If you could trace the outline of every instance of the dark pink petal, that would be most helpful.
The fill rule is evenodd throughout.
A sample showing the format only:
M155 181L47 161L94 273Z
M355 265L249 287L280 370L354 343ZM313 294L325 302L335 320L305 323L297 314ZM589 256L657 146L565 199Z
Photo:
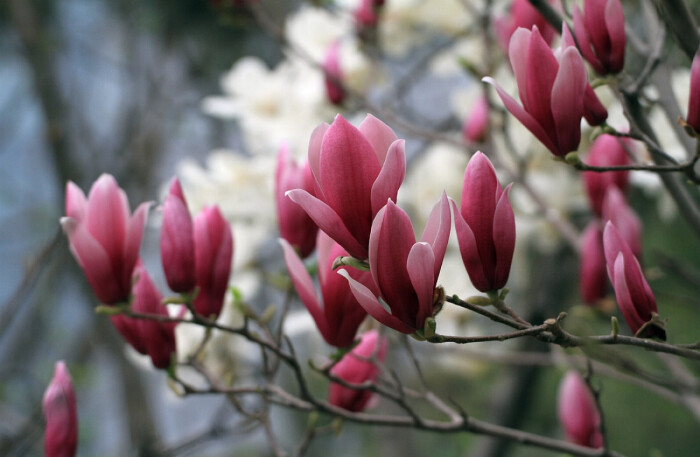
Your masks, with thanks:
M192 219L183 195L179 182L174 178L169 193L163 207L163 215L160 244L161 248L161 257L163 268L169 286L174 292L183 293L191 291L194 287L196 281L194 267L194 250L193 227Z
M325 77L324 79L328 100L333 104L341 104L343 101L345 93L341 84L339 84L342 80L342 74L339 59L339 53L340 41L335 41L329 46L324 59L323 68Z
M372 146L375 153L380 164L383 164L390 146L397 140L397 136L391 128L371 114L367 114L367 115L358 128Z
M434 253L435 263L434 276L437 281L446 250L451 228L451 215L448 197L444 191L440 200L432 209L427 221L423 234L421 238L421 242L427 242L431 247Z
M512 184L505 189L498 201L494 215L493 228L493 241L495 249L496 265L492 288L499 289L505 286L509 276L515 244L515 221L513 212L508 195Z
M124 339L129 344L138 352L144 355L148 355L148 350L145 343L145 339L141 335L141 328L137 319L124 316L125 315L117 315L109 317L118 332Z
M326 268L321 268L322 265L331 264L335 259L331 257L331 253L337 243L324 232L319 229L317 236L316 244L317 246L317 261L319 266L318 271L319 281L322 285L326 278Z
M386 210L386 206L379 210L373 221L369 243L369 256L368 261L370 266L370 270L374 283L378 285L379 284L378 273L378 264L377 260L379 255L380 235L382 231L381 228L383 223Z
M568 441L584 446L595 448L602 447L602 436L600 430L600 414L597 409L593 396L583 380L577 372L569 371L562 380L559 388L558 399L558 415Z
M321 308L315 288L306 268L290 244L285 240L281 238L278 240L283 250L286 267L295 286L297 293L311 315L315 322L317 327L324 338L328 341L333 339L330 333L324 312ZM323 268L319 263L319 270Z
M690 84L688 110L686 122L697 131L700 131L700 47L693 58L691 69Z
M404 149L406 140L400 139L391 144L387 153L380 172L371 189L371 205L373 214L376 214L386 203L388 199L396 201L398 190L405 177L406 169L406 162Z
M607 58L608 71L612 73L618 73L624 66L624 60L626 40L625 27L625 21L624 12L620 0L608 0L605 9L605 18L606 26L610 41L610 52Z
M454 216L455 226L462 259L474 287L481 291L486 292L492 290L491 285L488 280L483 269L475 237L473 233L458 210L455 202L451 200Z
M589 125L594 126L600 125L607 119L608 113L604 105L602 104L594 90L592 88L587 82L584 94L584 110L583 114Z
M371 204L371 189L380 171L381 167L372 146L361 132L339 115L324 135L321 147L320 168L320 182L325 201L338 215L348 230L361 245L366 246L369 239L369 233L373 215Z
M55 367L54 375L43 396L42 407L46 423L44 438L44 457L74 457L77 449L78 433L77 403L71 377L63 361L58 361Z
M574 5L572 12L574 26L574 30L581 52L585 58L591 65L598 74L603 75L607 73L602 63L593 51L589 33L584 23L584 19L578 5Z
M606 265L606 261L603 248L603 235L600 225L597 221L593 221L586 228L581 236L580 253L580 288L582 299L587 303L592 304L605 296L607 282Z
M367 258L367 249L351 234L341 218L333 209L324 202L313 196L304 190L297 189L289 191L285 194L293 201L304 209L309 216L317 225L322 230L342 246L354 257L361 259Z
M658 310L655 298L642 271L641 266L636 258L632 257L631 259L625 259L625 280L636 312L645 323L652 318L652 313L658 313Z
M573 48L569 47L564 50L557 75L552 88L551 109L556 130L559 157L577 149L580 141L581 129L580 124L583 113L583 103L587 82L586 72L580 54Z
M376 297L366 286L351 278L346 269L341 269L337 272L347 279L353 294L361 306L375 319L379 322L402 333L411 334L417 330L409 326L394 316L388 313L381 305Z
M542 127L547 132L555 126L556 113L552 113L553 86L555 82L555 78L558 74L560 65L554 55L552 50L542 37L536 27L532 29L527 57L526 90L527 96L527 103L523 100L523 106Z
M584 23L588 32L592 45L598 57L602 56L609 55L611 47L610 39L606 25L606 6L607 0L584 0Z
M435 258L432 248L428 243L420 242L413 245L409 254L406 267L413 288L417 296L419 305L418 312L415 321L415 327L418 329L422 328L426 319L432 315L433 311L433 298L436 281L437 279L434 272Z
M557 154L558 148L545 130L534 117L519 105L515 99L508 94L490 77L482 78L483 82L493 85L504 104L507 110L519 120L540 142L552 152Z

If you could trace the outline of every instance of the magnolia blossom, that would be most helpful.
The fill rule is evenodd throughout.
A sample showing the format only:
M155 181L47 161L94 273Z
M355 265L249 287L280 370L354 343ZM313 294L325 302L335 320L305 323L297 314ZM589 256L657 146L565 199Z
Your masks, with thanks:
M180 183L177 178L173 178L166 201L163 206L163 217L161 231L161 259L166 279L171 290L181 293L191 292L194 288L196 281L194 266L195 262L193 228L192 220Z
M612 222L607 222L604 232L603 239L608 276L614 288L618 305L627 323L632 331L639 336L644 337L655 336L661 339L665 339L666 335L662 324L654 319L658 311L655 298L644 276L639 262L625 240Z
M291 190L286 194L296 203L300 205L318 226L353 256L360 259L366 259L372 220L389 198L395 202L399 187L403 181L406 168L404 140L398 140L393 130L372 115L368 115L357 129L341 116L337 115L332 125L321 124L312 133L309 146L309 163L320 192L315 196L302 189Z
M556 57L535 26L532 31L520 28L513 33L509 48L509 57L516 79L522 107L491 78L484 78L485 82L494 85L501 99L509 111L556 156L562 156L577 149L580 141L581 133L580 123L584 113L584 99L588 85L586 72L581 56L575 48L567 47Z
M362 335L361 342L342 358L330 371L331 375L349 384L362 384L369 381L375 382L380 371L376 363L383 363L386 356L387 342L385 338L380 336L376 330L371 330ZM352 389L335 382L331 382L329 390L329 403L336 406L352 412L359 412L365 410L373 397L373 393L368 390ZM376 358L376 362L372 359Z
M690 94L688 102L688 108L686 120L687 124L695 130L695 132L700 132L700 47L694 57L692 62L690 78Z
M131 290L131 277L138 258L148 204L141 204L132 216L126 194L111 175L104 174L92 185L87 199L82 191L72 182L68 182L66 189L66 217L61 218L61 225L69 240L71 251L82 269L94 293L103 304L111 305L127 301Z
M599 449L604 443L600 429L601 421L600 415L591 392L579 374L574 371L569 371L562 380L559 388L558 401L558 413L560 422L565 432L567 440L576 444Z
M603 248L603 233L601 225L599 221L592 221L586 228L581 236L580 245L580 265L579 280L581 296L585 303L592 304L605 296L607 284L606 263Z
M624 65L625 47L626 41L624 12L620 0L584 0L584 12L574 3L572 11L575 35L583 55L597 73L603 75L620 72Z
M297 249L302 258L309 256L315 248L318 228L311 218L307 215L305 211L287 197L284 193L293 189L303 189L313 195L315 182L308 162L298 165L290 156L289 149L285 143L279 150L275 175L275 198L280 236Z
M413 226L407 214L390 200L378 214L373 222L369 244L369 262L373 280L379 292L378 296L351 276L347 270L340 270L340 274L347 278L352 292L362 307L379 322L400 332L410 334L424 328L425 320L433 315L434 293L448 241L451 222L450 211L447 196L443 193L441 200L433 207L420 242L416 242ZM389 307L391 314L382 306L380 299Z
M228 286L233 253L233 237L229 223L224 219L218 207L204 207L194 220L195 262L196 284L198 291L194 301L194 307L198 314L207 317L218 317L223 305L224 297Z
M483 142L488 132L489 124L489 111L490 111L487 98L482 96L477 98L472 107L467 118L465 119L462 132L465 139L470 142Z
M45 457L72 457L76 455L78 436L78 430L77 407L75 393L70 375L63 360L56 363L53 379L45 391L43 399L43 411L46 422L46 428L44 438Z
M135 350L142 354L150 356L152 363L156 368L165 369L170 366L172 356L176 351L175 328L177 323L171 322L160 322L153 320L127 317L122 315L112 316L112 322L123 337ZM132 310L137 313L169 317L166 307L162 305L162 296L156 287L147 271L140 262L134 270L134 278Z
M508 197L510 186L503 191L496 175L495 169L487 157L478 151L470 160L465 170L460 211L452 201L453 210L455 214L455 225L463 261L473 285L480 291L485 292L502 288L508 280L515 244L515 219Z
M286 240L280 239L280 243L284 251L285 263L300 298L315 321L316 325L327 344L338 347L351 346L358 328L367 315L365 311L351 292L347 281L336 273L332 268L333 261L339 256L347 256L347 252L324 233L319 231L318 238L318 273L322 300L320 300L305 266L290 244ZM376 290L373 283L370 273L352 269L348 273L354 279L372 290Z
M549 24L546 18L527 0L513 0L510 6L509 13L507 16L495 18L494 25L499 42L504 50L508 51L509 43L514 32L521 27L529 30L536 26L540 30L546 42L550 45L557 33L555 28ZM549 0L549 4L559 4L558 0Z
M596 138L590 146L588 157L586 161L589 166L604 167L629 165L631 161L627 150L632 150L633 144L631 140L619 138L608 134L604 134ZM614 186L623 192L627 189L629 178L629 171L615 171L599 172L587 171L582 174L583 180L592 210L599 216L602 216L604 198L609 187Z

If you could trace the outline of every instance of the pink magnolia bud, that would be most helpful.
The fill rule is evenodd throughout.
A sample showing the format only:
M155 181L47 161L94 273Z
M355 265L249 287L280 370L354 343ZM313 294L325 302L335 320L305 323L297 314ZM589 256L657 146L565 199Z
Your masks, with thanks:
M694 57L692 62L690 80L690 86L688 108L686 121L696 132L700 132L700 47Z
M457 210L456 204L452 202L455 219L455 225L462 258L473 285L479 290L484 292L501 289L508 280L515 243L515 224L513 211L508 198L509 186L503 192L492 164L482 152L476 152L466 167L461 200L461 211Z
M578 5L574 5L572 11L575 35L583 55L598 74L603 75L620 72L624 66L625 46L626 42L624 13L620 0L584 0L584 13L579 9Z
M375 293L352 277L346 269L338 272L347 278L352 292L362 307L379 322L400 332L410 334L424 328L425 320L433 315L434 292L448 242L451 220L449 202L445 193L432 210L420 242L416 242L413 226L407 214L390 200L378 214L373 223L369 244L369 262L373 280L379 292L379 296L390 309L391 314L383 307Z
M580 290L582 298L585 303L592 304L605 297L607 284L606 263L603 248L603 234L601 226L598 221L592 221L587 227L581 236L580 257Z
M551 44L557 32L539 12L528 0L513 0L507 17L497 19L495 25L496 34L503 49L508 53L509 43L514 32L519 28L523 28L530 30L534 27L538 28L547 44ZM560 3L556 0L550 0L549 3L556 6Z
M324 75L324 79L326 90L326 94L329 100L332 104L341 105L345 97L345 92L342 86L342 75L339 56L340 52L340 41L337 41L330 45L326 53L323 65Z
M318 228L314 222L301 207L286 197L285 192L294 189L302 189L314 196L314 179L309 166L307 162L300 166L291 158L288 147L284 144L279 151L275 179L275 198L280 235L284 239L297 249L302 258L309 256L315 248Z
M574 47L566 47L556 57L535 26L532 31L521 28L517 29L511 38L509 56L516 79L522 107L490 77L484 78L483 81L493 85L508 110L541 142L555 155L561 157L578 148L581 134L580 122L584 114L584 101L588 83L585 69L582 58Z
M175 329L176 323L129 317L118 315L112 317L112 321L119 332L130 345L141 354L148 355L156 368L165 369L170 366L171 358L176 351ZM144 266L139 262L134 271L134 278L132 310L137 313L168 317L169 315L166 308L162 303L162 295L156 287Z
M654 319L658 311L655 298L644 276L639 263L629 246L613 223L609 221L605 227L603 238L606 262L609 279L613 285L618 305L630 329L637 335L641 337L650 337L654 336L666 340L665 331L662 324Z
M372 220L389 199L395 200L400 186L405 176L406 165L404 147L404 140L398 140L393 130L372 115L368 115L357 129L341 116L337 115L332 125L322 124L316 128L312 134L309 147L309 163L318 187L318 192L316 196L303 189L297 189L286 192L290 199L303 208L319 227L344 248L350 255L359 259L367 259Z
M72 382L70 375L63 361L57 361L55 368L54 376L44 394L43 401L43 411L46 422L46 427L44 441L45 457L73 457L76 453L78 437L78 424L76 399Z
M565 432L567 440L578 445L594 448L602 447L603 441L600 429L600 415L591 392L579 374L574 371L569 371L562 380L559 388L558 401L558 413L560 422Z
M362 335L361 342L341 359L330 371L331 375L349 384L360 384L376 381L379 374L379 369L376 363L383 363L386 356L387 346L386 339L380 336L376 330L371 330ZM368 390L352 389L338 383L332 382L329 389L329 403L336 406L352 412L360 412L367 408L373 396L372 392ZM376 357L377 362L372 361Z
M233 237L229 223L225 220L217 206L204 208L194 219L195 261L197 295L194 302L194 307L197 313L206 317L218 317L222 307L230 276L233 251Z
M163 207L163 218L161 230L161 259L166 279L171 290L180 293L190 292L194 289L195 283L193 223L179 181L174 177L171 183L170 190Z
M627 151L633 149L633 143L629 140L605 134L595 139L590 147L587 164L591 166L602 167L629 165L631 161ZM598 216L602 216L603 210L603 201L609 187L614 186L623 192L627 189L629 177L629 171L590 172L583 172L583 180L591 208Z
M66 217L61 219L61 224L69 240L71 251L82 269L93 291L102 303L111 305L127 301L131 290L131 275L138 258L148 204L141 204L132 216L126 195L111 175L104 174L92 185L87 199L82 191L73 182L68 182L66 189Z
M378 21L377 13L375 4L375 0L360 0L360 2L353 13L357 29L360 30L367 28L372 28L376 26Z
M632 208L628 205L624 196L617 186L610 186L606 192L603 202L603 206L602 213L604 222L611 221L617 229L626 242L630 247L635 257L641 258L642 254L642 241L641 237L642 223Z
M313 318L322 336L328 344L338 347L347 347L352 344L358 328L367 315L365 311L351 292L347 281L335 273L332 268L333 261L339 256L347 256L347 252L324 233L319 231L318 238L318 271L322 300L319 299L310 276L301 260L292 247L286 240L280 239L280 243L284 251L285 262L298 294L300 298ZM350 269L350 276L372 290L376 290L369 272Z
M484 96L480 96L473 105L468 116L463 125L463 129L462 131L464 139L468 142L483 142L488 132L489 126L489 107L487 98Z

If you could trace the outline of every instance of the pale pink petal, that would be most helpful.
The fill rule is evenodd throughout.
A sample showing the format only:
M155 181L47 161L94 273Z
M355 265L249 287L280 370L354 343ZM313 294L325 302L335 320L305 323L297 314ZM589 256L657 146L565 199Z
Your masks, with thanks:
M318 185L320 186L320 165L321 147L324 136L330 126L326 123L320 123L313 131L310 138L308 153L308 161L313 175Z
M373 147L380 164L385 162L384 161L390 146L397 140L397 136L391 128L371 114L367 114L367 115L358 128Z
M421 242L427 242L431 247L433 251L435 260L434 265L434 275L436 280L439 275L449 239L451 227L451 215L448 197L444 190L440 201L434 205L428 218L423 234L421 238Z
M523 106L529 106L526 89L527 85L527 73L528 51L530 43L531 31L525 28L518 28L512 35L510 39L508 54L515 77L518 90Z
M66 186L65 208L66 216L80 222L84 220L87 208L87 201L84 193L78 186L71 181L69 181Z
M104 248L113 263L116 270L122 270L120 263L123 253L126 225L130 213L125 195L111 175L103 174L92 186L88 196L88 202L85 220L86 228Z

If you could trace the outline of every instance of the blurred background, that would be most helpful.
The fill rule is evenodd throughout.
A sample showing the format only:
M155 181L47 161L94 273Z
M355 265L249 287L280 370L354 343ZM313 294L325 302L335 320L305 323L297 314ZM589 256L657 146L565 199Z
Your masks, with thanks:
M203 99L221 93L222 76L241 58L252 54L273 69L285 56L278 39L261 28L248 8L227 0L5 0L0 9L0 456L43 456L41 398L58 359L67 360L78 395L80 427L79 456L271 456L262 432L247 433L223 397L177 398L167 387L167 376L132 355L105 317L94 314L95 302L60 230L65 184L70 179L85 191L101 173L112 173L128 194L133 209L139 201L160 200L164 186L186 158L195 169L210 170L189 182L213 180L210 152L221 148L250 154L238 122L203 113ZM519 340L500 352L477 344L467 348L419 346L428 378L435 391L466 406L470 415L549 436L562 437L556 418L556 388L567 365L564 354L534 341ZM700 450L700 423L675 395L651 394L633 381L635 369L653 373L671 391L678 373L695 375L688 383L697 394L698 365L646 356L634 351L634 366L622 374L601 375L602 398L611 447L631 456L688 457ZM668 202L641 185L631 191L631 200L644 222L645 257L656 276L649 277L676 343L700 340L697 322L700 251L696 238L677 213L659 217L659 208ZM578 304L577 260L566 243L518 245L523 258L513 280L524 314L534 322L570 309L572 328L591 333L609 333L609 318ZM540 456L545 452L467 434L442 436L412 430L378 429L346 424L340 436L323 436L313 443L307 455L368 456ZM449 88L474 82L468 77L420 76L414 81L404 75L419 70L433 51L454 44L438 33L424 35L418 47L422 53L388 59L387 79L412 86L393 108L426 127L459 134L460 120L453 112L437 117ZM304 434L307 416L277 409L273 417L282 443L290 448ZM301 2L284 0L261 1L278 27ZM146 262L158 268L158 226L149 226L143 243ZM433 142L397 128L399 135L412 141L411 158L417 164ZM388 362L412 382L409 358L398 349ZM617 365L631 359L612 350L591 357ZM271 235L262 254L280 259ZM495 330L488 326L463 327L459 317L455 328L485 333ZM580 205L567 213L578 226L583 226ZM262 310L277 295L258 292ZM308 349L319 346L317 335L299 343ZM319 378L314 386L321 393L326 386ZM625 2L625 9L637 12L633 2ZM298 135L309 137L304 125ZM404 341L394 337L398 348Z

